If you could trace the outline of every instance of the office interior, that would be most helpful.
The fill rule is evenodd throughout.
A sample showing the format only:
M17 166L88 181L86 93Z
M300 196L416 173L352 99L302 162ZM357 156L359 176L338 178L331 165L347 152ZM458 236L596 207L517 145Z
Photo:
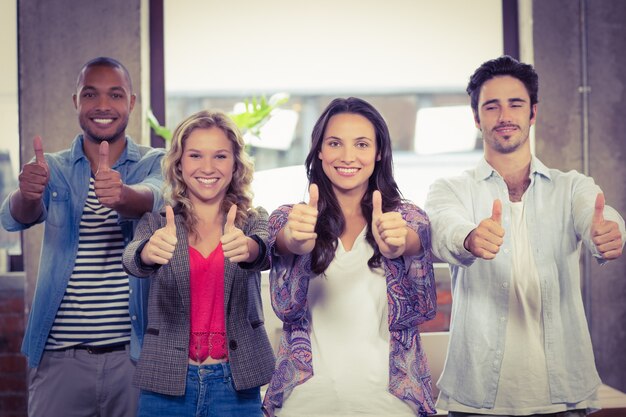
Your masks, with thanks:
M42 135L47 152L65 149L79 130L71 98L80 65L96 56L113 56L128 66L138 98L127 133L142 143L165 147L165 142L151 131L145 119L150 109L163 124L174 127L183 117L206 106L229 110L247 98L286 92L290 98L283 107L288 133L273 142L256 137L250 148L260 173L256 192L259 203L271 210L281 194L269 196L264 187L286 172L300 172L313 121L332 97L353 95L366 98L379 108L391 126L398 172L405 177L399 188L421 206L428 186L444 165L452 171L471 166L480 154L480 141L471 122L465 142L452 149L432 147L432 143L447 143L446 137L433 141L420 122L433 109L449 108L443 118L463 118L469 101L464 91L468 76L482 61L506 53L535 66L540 77L539 110L532 138L534 152L547 166L590 174L603 189L608 203L626 216L626 119L620 113L626 106L626 2L619 0L450 0L330 1L246 0L230 6L218 1L182 0L175 2L160 0L57 1L21 0L0 3L0 49L4 61L0 68L0 119L5 130L0 146L0 182L2 197L15 188L19 166L33 156L31 137ZM0 231L0 323L0 416L26 416L26 365L18 350L35 286L43 228L39 226L17 235ZM626 279L626 257L602 266L583 254L581 262L583 296L599 374L607 388L607 406L602 415L626 415ZM428 354L436 368L443 365L447 340L446 320L424 332ZM270 336L281 326L271 311L265 285L264 303ZM443 292L450 282L445 263L437 266L438 284ZM303 184L296 181L290 191L301 197ZM451 137L462 136L459 130L445 133Z

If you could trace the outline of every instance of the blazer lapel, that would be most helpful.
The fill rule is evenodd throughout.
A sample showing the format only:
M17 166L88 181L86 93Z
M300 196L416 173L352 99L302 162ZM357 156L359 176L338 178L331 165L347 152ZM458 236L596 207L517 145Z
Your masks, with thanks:
M229 302L235 277L237 270L237 265L229 260L225 258L224 265L224 297L225 317L228 318L229 308ZM226 220L226 216L224 216L224 221L222 227L222 233L223 233Z
M177 243L172 260L180 260L177 262L171 262L171 267L172 279L175 280L182 302L186 312L190 312L190 270L189 261L188 238L187 233L182 216L178 215L175 218L176 227Z
M225 258L224 269L224 303L226 316L227 318L229 312L228 307L233 285L235 280L235 276L237 271L237 266L233 263L226 259Z

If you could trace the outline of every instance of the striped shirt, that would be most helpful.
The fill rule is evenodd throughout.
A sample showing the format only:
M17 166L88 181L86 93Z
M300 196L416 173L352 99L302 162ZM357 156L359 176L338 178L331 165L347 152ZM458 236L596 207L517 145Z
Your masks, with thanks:
M129 296L128 276L122 269L121 259L124 248L123 236L118 223L118 214L113 210L101 205L94 193L94 177L90 181L88 196L83 211L80 223L78 248L75 265L47 341L46 349L53 350L65 348L80 344L95 346L105 346L128 342L130 338L131 325L128 308Z

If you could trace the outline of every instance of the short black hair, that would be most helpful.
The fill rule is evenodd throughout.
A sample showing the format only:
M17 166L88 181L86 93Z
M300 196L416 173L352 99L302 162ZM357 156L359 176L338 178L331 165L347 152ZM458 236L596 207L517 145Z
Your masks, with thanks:
M481 87L484 83L492 78L499 76L510 76L518 79L524 84L530 97L531 107L538 102L538 76L535 70L531 65L523 63L505 54L504 56L484 62L473 74L470 78L466 91L471 96L471 105L472 109L476 114L478 111L478 101Z
M131 78L129 73L126 67L121 63L115 59L108 57L97 57L85 63L79 72L76 85L78 90L78 86L80 83L84 73L88 68L92 67L101 66L120 69L123 73L128 83L131 92L131 94L133 90Z

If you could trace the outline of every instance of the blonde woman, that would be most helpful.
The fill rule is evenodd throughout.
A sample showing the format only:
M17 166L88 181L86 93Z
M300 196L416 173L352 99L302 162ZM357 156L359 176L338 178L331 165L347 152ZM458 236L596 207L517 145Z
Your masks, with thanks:
M274 367L274 356L264 326L260 293L260 271L269 267L267 213L263 208L251 208L250 184L252 177L252 165L245 152L242 137L234 123L222 112L201 111L184 120L175 130L172 145L164 160L163 171L170 204L163 212L145 215L138 225L134 239L124 252L123 265L129 273L152 280L148 311L148 323L141 355L135 375L135 383L141 387L138 416L261 416L260 387L270 380Z

